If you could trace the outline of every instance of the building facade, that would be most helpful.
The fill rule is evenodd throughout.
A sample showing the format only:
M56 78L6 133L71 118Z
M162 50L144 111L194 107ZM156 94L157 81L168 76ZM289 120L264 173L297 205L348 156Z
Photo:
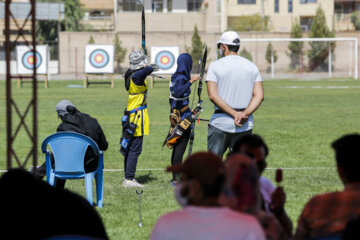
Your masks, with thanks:
M360 15L360 0L335 0L334 14L335 28L336 31L350 31L354 30L354 26L352 22L351 21L351 16L354 12L358 12Z

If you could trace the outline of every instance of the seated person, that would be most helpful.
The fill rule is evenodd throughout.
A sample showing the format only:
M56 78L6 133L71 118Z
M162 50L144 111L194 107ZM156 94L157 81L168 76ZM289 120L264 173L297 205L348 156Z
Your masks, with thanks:
M89 116L88 114L82 113L76 109L76 107L68 100L61 100L56 106L56 111L63 122L57 127L57 132L67 131L71 131L83 134L93 139L97 144L100 150L105 151L108 147L108 143L101 127L96 119ZM85 172L91 172L97 169L98 165L98 158L90 147L87 150L85 157ZM44 162L37 170L37 175L42 179L46 174L46 165ZM60 188L64 188L65 180L59 179L58 178L56 186Z
M260 223L266 236L266 240L285 240L291 238L285 232L283 228L273 214L261 209L261 200L260 196L258 172L254 163L249 157L241 154L232 154L225 161L225 166L226 180L221 194L219 200L220 205L227 206L236 211L247 213L253 215Z
M153 229L150 239L157 240L180 240L197 239L216 240L220 239L225 240L230 239L245 240L265 239L264 234L257 220L252 216L244 213L236 212L226 207L219 206L218 199L225 179L224 168L221 158L210 152L201 152L189 156L182 164L170 166L167 171L181 173L181 182L176 184L175 191L175 196L181 205L186 206L181 210L171 212L159 218Z
M345 228L347 222L358 217L360 213L360 176L359 172L360 164L360 150L360 134L351 134L341 137L331 144L333 148L334 148L338 174L344 185L344 190L328 193L318 195L310 199L305 206L299 218L296 233L294 239L298 240L319 237L323 237L335 235L340 235Z
M255 161L255 166L257 167L259 180L259 186L261 195L261 203L262 209L268 213L272 213L278 220L289 237L292 236L293 225L291 220L287 214L284 207L286 198L286 195L282 187L278 187L276 188L270 180L262 175L267 165L266 158L268 156L269 150L264 140L259 135L254 134L250 135L245 135L239 138L234 145L231 153L240 153L244 154L248 156Z

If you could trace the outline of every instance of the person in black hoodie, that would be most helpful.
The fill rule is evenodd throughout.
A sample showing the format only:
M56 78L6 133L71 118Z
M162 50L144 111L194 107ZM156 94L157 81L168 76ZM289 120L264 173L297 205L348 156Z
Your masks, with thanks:
M75 105L71 101L67 100L61 100L56 106L56 111L63 122L57 127L57 132L67 131L71 131L83 134L93 139L97 144L100 150L105 151L108 147L108 143L101 127L96 119L91 117L87 114L83 113L76 109ZM90 147L87 150L85 157L85 172L91 172L97 169L98 165L98 158ZM46 174L46 165L44 162L38 169L37 175L42 179ZM55 187L64 188L65 180L58 179Z

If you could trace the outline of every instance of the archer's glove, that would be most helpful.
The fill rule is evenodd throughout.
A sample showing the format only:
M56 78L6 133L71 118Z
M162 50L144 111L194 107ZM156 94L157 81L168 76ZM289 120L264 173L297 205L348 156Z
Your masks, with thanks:
M159 71L160 68L159 67L157 64L151 64L152 69L153 67L153 72Z

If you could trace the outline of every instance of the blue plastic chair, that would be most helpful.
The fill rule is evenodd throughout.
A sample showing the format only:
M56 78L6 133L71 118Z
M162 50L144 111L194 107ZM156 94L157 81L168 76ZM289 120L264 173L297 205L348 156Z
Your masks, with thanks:
M100 209L103 204L103 152L98 147L95 141L85 135L74 132L58 132L47 137L42 143L41 148L43 153L45 153L46 169L47 181L50 185L55 186L57 179L78 179L85 178L86 196L87 200L93 205L92 198L92 181L95 177L96 185L97 205ZM93 172L85 173L84 164L84 160L86 151L89 146L93 149L95 155L99 157L98 168ZM55 168L52 168L51 159L51 152L54 156ZM46 148L49 144L51 151Z

